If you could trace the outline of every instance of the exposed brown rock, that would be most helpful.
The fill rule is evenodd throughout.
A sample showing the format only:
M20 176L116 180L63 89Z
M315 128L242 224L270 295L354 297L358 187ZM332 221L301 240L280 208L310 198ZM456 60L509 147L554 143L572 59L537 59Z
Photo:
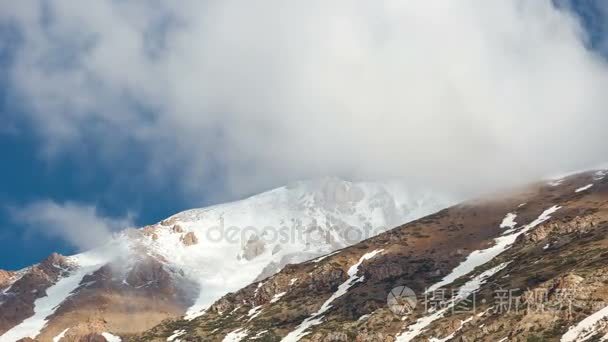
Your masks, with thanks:
M9 292L3 296L2 304L0 304L0 335L33 314L34 301L38 298L46 296L46 289L57 281L59 277L73 269L74 267L67 258L57 253L53 253L39 264L25 270L23 276L14 282L11 287Z
M157 231L159 227L156 225L149 225L140 229L140 230L144 236L147 236L151 238L155 241L158 239Z
M92 334L89 334L79 337L78 341L81 342L107 342L107 341L102 335L94 333L90 333Z
M177 217L173 217L166 219L160 222L161 225L166 226L171 226L177 221Z
M548 222L537 227L525 237L530 241L535 242L543 240L553 234L561 235L575 232L580 233L584 233L596 227L598 219L594 214L581 217L577 217L566 222Z
M126 281L129 285L136 288L147 287L151 287L166 288L170 287L171 281L169 274L165 270L160 262L152 258L147 258L142 261L137 263L127 274Z
M174 226L173 224L172 231L174 233L183 233L184 231L184 229L180 226L182 225L176 224Z
M198 243L198 239L195 234L194 232L188 232L180 237L180 241L186 246L189 246L194 245Z
M83 284L89 284L81 288L59 307L55 313L50 317L50 321L38 337L43 341L51 340L55 336L65 329L70 328L64 337L67 342L84 340L97 341L97 335L104 331L111 332L116 335L128 335L138 333L154 326L166 319L180 316L191 303L188 298L175 283L173 278L160 261L152 257L145 257L136 262L125 274L123 269L124 265L107 265L83 279Z
M14 279L15 275L15 273L10 271L0 270L0 289L2 289L9 286L10 282L11 284Z
M73 268L74 266L66 257L57 253L53 253L40 263L39 267L48 274L60 273L69 270Z

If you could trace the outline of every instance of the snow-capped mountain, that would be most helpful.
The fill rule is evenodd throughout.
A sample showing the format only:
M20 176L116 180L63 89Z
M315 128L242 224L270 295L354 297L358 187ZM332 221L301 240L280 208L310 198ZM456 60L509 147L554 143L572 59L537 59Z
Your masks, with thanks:
M93 250L69 257L54 255L41 263L17 272L0 273L0 341L15 341L22 338L35 338L40 341L78 340L92 334L115 334L125 336L135 334L158 324L161 320L186 314L188 318L196 317L223 295L280 271L285 265L306 261L348 246L398 225L437 211L452 203L451 198L426 191L410 189L399 183L348 182L334 178L298 182L238 201L179 213L156 224L136 229L127 229L117 234L107 243Z
M348 246L400 224L432 213L446 206L450 201L427 193L411 193L396 183L390 185L374 183L353 183L331 178L316 181L300 182L257 195L241 201L180 213L162 222L160 226L172 226L196 238L202 248L180 248L180 243L185 235L174 234L170 229L155 229L157 237L152 246L153 250L167 259L169 263L186 270L203 290L188 313L195 314L218 298L218 294L236 290L256 279L262 279L275 273L288 263L298 263Z
M180 319L165 322L130 341L256 341L313 342L346 341L368 342L385 341L410 342L469 341L492 342L559 341L563 342L608 341L608 170L603 169L574 174L459 204L406 224L320 258L286 267L278 273L224 296L209 307L205 313L191 320Z

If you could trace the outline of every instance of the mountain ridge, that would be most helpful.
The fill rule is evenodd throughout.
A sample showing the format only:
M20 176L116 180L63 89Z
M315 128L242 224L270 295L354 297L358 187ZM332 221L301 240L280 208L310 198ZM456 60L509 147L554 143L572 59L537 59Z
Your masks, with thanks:
M573 175L548 182L540 182L507 195L464 202L373 237L320 259L286 267L275 275L230 294L215 302L205 314L192 320L168 321L129 341L164 341L173 336L172 340L189 341L433 341L599 341L608 339L608 202L608 182L605 169ZM427 299L406 315L396 315L387 304L387 294L399 286L407 286L420 296L432 295L431 299L446 290L436 307L427 308ZM517 302L523 306L519 311L500 312L497 294L517 289ZM477 297L478 310L458 312L453 309Z
M448 200L432 194L411 193L409 198L405 189L391 188L383 184L346 182L335 178L326 178L320 180L299 182L238 201L178 213L156 224L117 233L107 244L86 252L66 257L55 254L53 265L61 267L47 267L38 272L38 264L19 271L21 278L10 272L2 273L5 285L0 284L0 342L26 337L46 342L60 335L63 340L69 341L103 333L127 335L143 331L165 319L189 313L193 317L203 312L204 308L229 290L237 290L259 277L265 277L278 271L287 263L304 261L346 246L375 233L374 229L387 230L393 222L415 218L444 207ZM268 227L293 234L288 241L268 239L259 229ZM237 238L229 241L223 234L217 241L208 233L212 228L230 229L236 227ZM32 270L36 270L37 277L32 277Z

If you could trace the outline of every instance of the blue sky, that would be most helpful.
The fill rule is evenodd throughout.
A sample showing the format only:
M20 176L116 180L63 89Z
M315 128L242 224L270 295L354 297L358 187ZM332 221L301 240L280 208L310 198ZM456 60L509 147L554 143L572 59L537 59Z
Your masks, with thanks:
M53 237L15 221L11 217L10 208L15 206L19 207L38 200L51 198L60 203L68 201L95 204L101 215L113 217L123 217L130 212L134 212L134 221L138 226L156 222L174 213L187 208L199 206L204 201L185 198L172 190L170 185L155 187L138 182L137 175L143 165L137 165L136 151L130 151L134 157L134 162L117 165L116 169L108 169L93 158L85 155L67 156L49 161L41 157L38 150L40 142L34 137L20 134L1 134L0 139L0 152L3 157L3 165L0 169L0 177L3 181L0 193L0 201L2 208L0 215L0 268L11 269L19 268L36 262L54 252L65 254L77 252L77 247L67 243L61 238Z
M55 251L66 255L77 251L90 228L66 221L66 212L37 217L31 204L50 203L49 210L79 209L106 229L116 229L114 223L127 221L137 226L153 223L181 210L245 196L297 179L331 174L355 179L401 177L451 191L477 193L494 184L518 183L552 172L600 161L607 150L603 132L606 104L601 86L608 83L608 69L595 59L606 51L607 7L600 1L555 1L563 7L575 10L587 33L579 37L575 25L548 6L517 5L517 1L506 1L497 8L464 5L457 11L438 11L434 7L407 8L402 12L366 2L328 6L314 1L301 9L276 2L256 7L227 1L216 7L200 1L183 1L179 5L154 2L102 1L91 3L29 1L0 5L0 151L0 269L16 269L35 263ZM410 24L400 16L410 10L430 17ZM74 229L62 230L57 224L74 224ZM445 27L427 26L434 20L445 23ZM475 173L475 183L462 181ZM552 122L552 132L545 132L548 120ZM527 27L523 34L512 28ZM514 96L505 102L504 93Z

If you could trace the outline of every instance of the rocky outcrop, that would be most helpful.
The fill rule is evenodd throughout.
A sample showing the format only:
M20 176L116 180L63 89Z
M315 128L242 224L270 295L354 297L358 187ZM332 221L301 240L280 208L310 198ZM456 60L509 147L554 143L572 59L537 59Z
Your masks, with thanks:
M176 224L171 228L171 229L173 233L183 233L184 231L184 229L180 226L182 225Z
M541 225L535 229L526 236L526 239L532 242L537 242L545 239L549 237L553 234L557 236L572 233L583 234L595 228L599 221L599 217L593 214L589 214L581 217L575 217L574 219L563 222L552 222Z
M98 340L101 332L111 332L115 335L127 335L141 332L158 324L163 320L181 315L191 303L190 294L185 291L177 281L179 274L175 274L157 258L138 255L129 265L117 264L109 264L86 276L82 281L83 286L60 305L38 337L42 342L50 339L69 327L66 336L67 341Z
M89 334L79 337L79 342L107 342L106 338L99 334L95 333L90 333L92 334Z
M40 263L24 271L19 279L15 279L8 291L4 291L0 299L0 335L33 314L34 303L36 299L46 296L46 289L53 284L63 275L67 274L76 266L69 262L66 257L56 253L53 253Z
M168 291L172 291L173 286L171 277L162 264L157 260L153 258L145 258L133 266L126 275L126 284L131 287L138 288L151 287Z
M194 232L188 232L180 237L180 241L185 245L183 246L190 246L198 244L198 239Z
M145 236L150 237L153 241L157 241L158 239L157 229L158 231L159 227L156 225L149 225L140 229L141 233Z
M14 281L17 276L15 272L0 270L0 292L5 289L9 287ZM0 295L0 297L0 303L2 300Z

